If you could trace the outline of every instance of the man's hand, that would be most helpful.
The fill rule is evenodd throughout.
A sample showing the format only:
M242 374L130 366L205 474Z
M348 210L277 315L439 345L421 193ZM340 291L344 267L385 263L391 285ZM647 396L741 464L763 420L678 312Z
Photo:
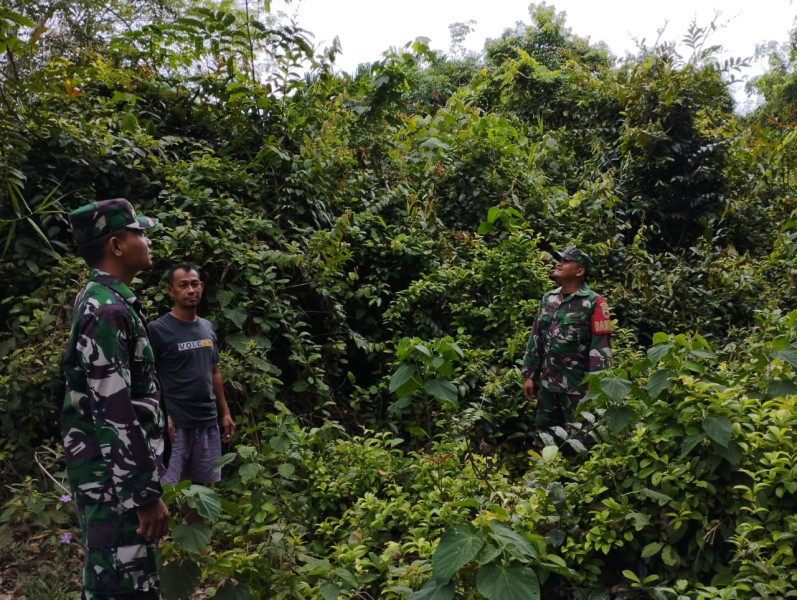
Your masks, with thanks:
M227 414L222 416L221 421L221 441L227 444L231 440L235 432L236 428L234 423L230 415Z
M139 527L136 532L149 541L155 544L167 533L169 516L168 509L160 497L154 502L138 506L136 510L139 522Z
M523 395L527 401L535 401L535 388L534 383L532 379L525 379L523 386Z

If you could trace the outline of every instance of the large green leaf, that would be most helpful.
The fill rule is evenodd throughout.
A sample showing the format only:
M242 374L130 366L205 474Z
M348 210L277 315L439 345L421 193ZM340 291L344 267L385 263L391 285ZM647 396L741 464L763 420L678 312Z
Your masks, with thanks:
M669 495L646 488L643 488L638 491L643 495L655 501L660 505L664 505L668 502L672 501L672 499Z
M642 550L641 555L642 558L648 558L657 554L665 544L661 542L651 542L645 546Z
M791 347L776 351L771 354L772 358L781 360L789 363L792 367L797 367L797 348Z
M433 578L421 589L407 596L406 600L453 600L455 589L453 583L439 583Z
M190 525L182 524L175 527L172 533L172 537L179 547L187 551L197 553L201 552L211 537L211 528L206 522L198 522Z
M449 145L445 143L439 139L435 137L430 137L420 144L421 147L426 148L437 148L445 150L449 149Z
M650 398L655 399L660 395L662 391L669 388L672 384L672 378L677 375L674 371L668 370L660 370L650 376L647 386L647 390Z
M579 454L584 454L588 453L588 449L586 447L581 441L576 438L568 438L565 442Z
M437 399L450 405L457 406L458 402L458 389L450 381L443 379L433 379L425 382L423 386L425 391Z
M282 477L286 479L290 479L294 474L295 470L295 466L290 463L283 463L278 466L277 470Z
M767 396L771 398L784 397L790 395L797 395L797 384L788 380L775 379L770 382L767 389Z
M236 297L235 293L228 289L220 288L215 293L217 299L221 307L221 308L225 308L234 301Z
M404 363L397 368L390 378L389 391L393 393L397 393L402 396L411 393L420 387L421 383L420 379L416 377L417 369L414 364ZM413 389L404 389L408 387Z
M0 19L13 23L27 27L35 27L35 22L21 14L13 11L3 6L0 10ZM4 34L8 31L12 31L9 26L7 30L0 29ZM16 34L16 31L12 32Z
M432 354L430 350L426 344L420 343L418 343L414 345L414 349L418 351L420 353L430 358L432 357Z
M457 358L463 358L464 354L461 348L450 338L446 338L439 343L439 352L445 357L450 360L454 360Z
M726 446L717 445L714 449L716 454L728 461L732 466L737 466L741 463L742 457L741 447L732 441Z
M241 505L237 502L220 497L220 502L223 512L229 515L237 517L241 516Z
M237 453L242 458L246 460L250 460L258 455L258 450L253 446L242 446L237 447Z
M680 559L677 552L674 547L670 545L666 545L662 552L662 557L663 561L667 566L672 567L676 566L680 563Z
M494 559L502 554L503 552L502 548L492 543L485 543L477 556L476 561L482 565L488 564Z
M519 565L511 565L507 567L494 564L489 564L479 569L476 578L478 591L490 600L539 600L540 596L539 582L535 573L531 568Z
M541 455L544 462L549 462L555 459L559 454L559 450L557 446L553 445L546 445L541 451Z
M496 227L492 223L485 221L478 226L477 233L481 235L486 235L484 234L492 233L496 231Z
M265 336L259 335L234 334L226 337L226 344L240 354L244 354L251 351L250 344L254 344L255 347L261 350L267 350L271 348L271 340Z
M696 434L685 437L682 445L681 452L681 456L685 456L690 453L693 449L705 439L705 434Z
M239 467L238 471L240 476L243 481L247 481L255 478L259 474L261 470L261 466L257 463L245 463Z
M455 525L444 533L432 557L432 563L435 580L442 583L448 582L457 570L476 557L483 543L483 534L481 529L474 529L467 524L461 523Z
M247 313L245 309L241 307L236 307L234 308L226 308L222 310L223 315L228 319L234 323L240 330L243 326L247 318Z
M120 127L122 131L127 132L132 132L137 130L139 126L138 119L136 115L129 112L125 112L122 116L121 123Z
M681 365L682 369L691 371L695 373L702 374L706 372L706 367L698 362L691 360L684 360Z
M322 582L319 586L319 590L324 600L337 600L339 597L341 592L341 588L337 585L333 583L329 582Z
M634 414L632 410L626 407L609 407L606 411L604 416L607 426L612 433L619 433L631 423L634 417Z
M632 388L631 382L623 379L607 377L601 380L600 385L601 390L607 394L614 402L618 403L626 397Z
M488 529L490 536L514 556L520 560L531 558L538 558L537 554L531 542L503 522L493 519L488 523Z
M245 586L241 584L236 585L230 582L228 582L219 587L216 593L213 597L213 600L251 600L251 595L250 590Z
M712 441L723 447L727 447L732 435L732 423L727 417L706 417L702 422L703 429Z
M216 521L221 513L221 506L218 494L213 490L204 486L196 485L192 485L181 492L186 496L189 506L197 510L198 514L209 521Z
M672 343L662 343L654 345L647 350L647 357L650 362L654 365L658 364L659 362L673 347Z
M221 457L214 465L215 468L220 469L232 463L236 460L237 456L236 452L230 452L221 456Z
M290 449L291 443L289 438L283 435L276 436L276 435L269 439L269 446L279 453L286 453Z
M354 574L348 569L340 567L335 570L337 576L346 584L352 588L356 588L359 586L359 582Z
M165 600L184 600L192 597L195 590L201 579L201 570L198 564L192 561L173 561L168 563L161 569L160 573L162 593Z

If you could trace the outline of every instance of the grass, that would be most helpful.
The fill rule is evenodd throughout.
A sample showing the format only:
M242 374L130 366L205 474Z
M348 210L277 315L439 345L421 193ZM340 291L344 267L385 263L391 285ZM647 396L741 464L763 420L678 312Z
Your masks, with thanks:
M74 539L68 544L62 543L56 533L41 533L35 534L29 526L17 525L12 528L7 526L0 527L0 600L76 600L80 597L82 570L82 548Z

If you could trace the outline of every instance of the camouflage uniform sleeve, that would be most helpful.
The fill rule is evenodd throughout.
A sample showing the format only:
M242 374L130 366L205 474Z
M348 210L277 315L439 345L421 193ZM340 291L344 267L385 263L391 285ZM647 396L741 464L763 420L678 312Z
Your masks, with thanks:
M137 343L132 316L125 307L111 304L102 306L95 310L92 318L84 322L84 328L79 334L77 347L79 359L86 374L95 436L120 505L127 510L155 501L163 492L153 450L140 421L158 402L157 398L134 399L132 395L131 376Z
M528 339L527 349L523 359L523 364L521 372L524 379L539 379L542 362L543 343L540 322L540 312L538 311L534 321L533 327Z
M591 336L588 371L589 373L600 371L609 368L611 361L611 320L608 306L604 298L597 296L594 309L591 318Z

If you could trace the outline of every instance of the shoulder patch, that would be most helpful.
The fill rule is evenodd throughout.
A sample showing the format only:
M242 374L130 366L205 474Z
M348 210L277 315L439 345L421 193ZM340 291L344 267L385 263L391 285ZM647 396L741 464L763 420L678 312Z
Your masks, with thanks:
M596 300L595 308L591 317L591 330L593 334L598 335L611 333L612 329L610 314L608 305L603 297L598 296Z

